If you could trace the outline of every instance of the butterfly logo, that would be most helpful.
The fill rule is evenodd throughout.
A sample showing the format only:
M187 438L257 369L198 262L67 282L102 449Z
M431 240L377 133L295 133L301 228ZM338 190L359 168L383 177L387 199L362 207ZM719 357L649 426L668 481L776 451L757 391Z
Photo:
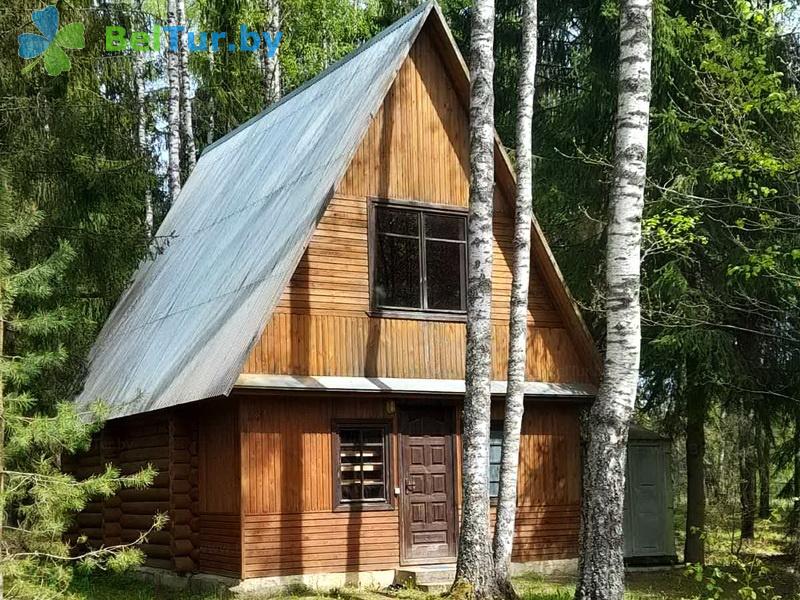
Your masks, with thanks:
M25 60L36 59L23 69L24 74L30 71L42 60L47 73L54 77L70 69L71 63L69 57L63 49L83 49L85 45L85 32L84 25L80 23L74 23L66 25L59 30L59 12L57 8L51 5L32 13L32 21L42 35L30 33L24 33L18 36L19 48L19 56Z

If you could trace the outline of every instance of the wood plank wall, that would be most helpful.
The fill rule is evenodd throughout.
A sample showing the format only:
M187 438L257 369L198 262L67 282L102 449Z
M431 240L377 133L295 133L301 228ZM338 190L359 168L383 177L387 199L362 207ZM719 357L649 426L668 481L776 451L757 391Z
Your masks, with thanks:
M521 562L576 557L578 553L578 540L580 520L581 463L579 407L552 403L528 403L523 419L518 488L518 511L515 530L516 536L512 559ZM496 410L497 417L502 418L502 410Z
M199 497L198 516L200 520L200 545L199 567L202 572L239 576L241 572L241 480L239 456L239 437L238 402L228 398L206 403L198 411L199 457Z
M429 32L423 31L407 59L334 196L271 320L244 366L245 373L463 379L465 325L457 322L369 318L369 289L367 204L370 197L411 200L465 208L468 202L468 119ZM567 382L591 382L590 374L578 355L539 271L534 263L531 277L528 366L529 380ZM494 229L493 378L504 379L506 370L507 326L511 280L513 213L503 191L498 191Z
M391 419L384 401L373 397L364 399L304 397L255 397L241 399L242 447L241 451L243 502L244 577L255 577L302 573L392 569L399 563L399 526L397 512L333 512L332 422L336 419Z
M332 424L335 419L388 419L393 422L391 479L394 487L400 480L397 437L397 420L388 398L305 395L301 397L277 395L240 395L242 434L241 453L242 473L244 578L302 573L392 569L399 565L399 510L357 513L334 511L333 487ZM514 561L527 561L577 556L580 486L580 449L578 433L578 406L536 402L530 404L524 418L519 489L519 517L517 522ZM496 407L495 416L502 415L502 406Z

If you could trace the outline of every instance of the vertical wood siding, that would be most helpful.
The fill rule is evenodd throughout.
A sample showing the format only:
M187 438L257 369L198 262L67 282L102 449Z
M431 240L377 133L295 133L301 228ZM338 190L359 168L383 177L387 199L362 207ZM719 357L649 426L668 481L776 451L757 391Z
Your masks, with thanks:
M512 559L519 562L576 557L578 552L581 481L581 464L579 408L551 403L527 403L523 419L518 486L518 510Z
M371 197L407 200L462 207L468 204L468 117L441 62L440 54L429 32L423 31L402 68L333 198L271 320L243 368L246 373L460 379L464 376L465 325L461 322L370 318L367 204ZM530 283L530 325L527 375L530 380L557 382L592 382L587 367L579 357L535 262ZM498 190L494 230L493 378L505 378L512 257L513 205Z
M239 576L241 572L241 513L240 509L241 489L238 403L229 399L223 399L213 403L206 403L199 413L199 498L198 515L200 522L200 571Z
M241 400L242 445L244 577L256 577L282 574L392 569L399 563L399 524L397 511L333 512L332 426L334 419L390 419L385 402L374 397L363 399L302 397L254 397Z
M286 574L390 569L399 566L400 509L356 513L334 511L333 487L332 424L337 419L393 419L391 479L393 488L400 481L396 419L390 411L389 397L303 396L243 396L241 401L244 577L253 577ZM528 404L523 426L519 491L519 507L514 554L515 561L575 557L577 552L580 488L580 454L577 406L534 402ZM502 405L495 406L495 416L502 416Z

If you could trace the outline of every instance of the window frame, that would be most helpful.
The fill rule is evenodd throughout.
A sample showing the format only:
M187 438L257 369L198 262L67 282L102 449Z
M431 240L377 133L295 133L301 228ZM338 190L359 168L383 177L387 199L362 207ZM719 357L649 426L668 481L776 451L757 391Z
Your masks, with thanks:
M368 243L370 316L380 317L445 321L466 322L467 265L469 257L467 208L407 200L391 200L383 198L369 197L368 202ZM419 214L419 267L420 301L421 307L406 307L378 306L374 287L377 280L377 245L378 241L377 214L379 208L405 210ZM428 300L426 242L424 227L424 214L432 214L450 217L461 217L464 221L464 240L444 240L440 238L429 238L433 241L443 241L447 243L462 244L464 248L464 268L460 274L462 309L443 309L427 308Z
M333 512L359 512L395 510L395 498L393 482L393 447L392 443L393 423L392 419L334 419L331 430L332 436L332 461L333 475L332 479L333 487ZM362 500L354 501L343 500L341 490L342 486L341 473L341 440L340 431L342 429L383 429L384 441L384 479L385 497L383 501L370 502Z

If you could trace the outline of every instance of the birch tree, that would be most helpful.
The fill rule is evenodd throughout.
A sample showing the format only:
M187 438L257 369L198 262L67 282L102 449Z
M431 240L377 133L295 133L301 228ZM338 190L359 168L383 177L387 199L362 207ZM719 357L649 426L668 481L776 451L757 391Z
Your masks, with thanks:
M281 73L280 64L277 52L270 56L268 46L264 44L261 51L264 93L266 105L269 105L279 100L282 94L281 83ZM281 9L279 0L265 0L264 7L267 18L266 31L268 31L273 35L281 29Z
M651 87L652 11L651 0L622 0L620 8L620 49L618 73L618 102L615 126L615 163L609 210L606 262L606 329L607 341L603 378L597 398L589 412L586 430L587 453L584 465L579 579L575 595L576 600L593 599L622 600L624 592L623 537L623 511L626 453L629 423L633 413L638 382L641 340L640 299L641 222L643 213Z
M147 110L145 102L144 63L143 57L138 52L135 56L135 69L136 89L138 104L138 137L140 149L144 155L149 152L146 127L147 117ZM145 224L148 236L153 236L154 220L152 196L152 191L148 188L145 193Z
M196 149L193 126L193 115L191 95L191 81L189 69L188 22L185 5L185 0L174 0L178 24L184 27L179 36L179 53L178 57L180 88L180 119L183 132L187 165L187 176L193 171L196 164Z
M524 406L524 392L526 361L528 304L530 268L532 205L532 122L537 51L537 0L525 0L523 11L523 26L521 56L521 68L518 89L516 170L517 174L515 226L514 235L514 261L510 308L507 384L499 490L493 548L497 585L506 596L512 597L516 595L510 581L509 573L515 527L520 438Z
M494 0L476 0L472 8L470 72L470 186L468 232L469 254L467 292L467 327L465 377L466 390L463 409L462 514L456 576L453 592L467 597L486 598L495 596L496 588L489 530L488 458L490 429L491 325L490 319L492 284L492 224L494 180L494 117L493 78Z
M168 109L168 165L167 172L170 197L170 203L174 203L181 191L181 134L180 93L181 83L179 59L178 55L169 48L166 54L169 90ZM168 0L167 9L167 22L169 26L174 27L178 25L176 0Z
M137 129L139 146L143 156L148 155L150 151L147 133L147 124L148 114L146 102L145 75L145 61L142 53L134 52L134 73L137 101L138 118ZM145 193L145 224L148 236L152 236L154 231L154 220L152 190L148 187ZM141 2L138 8L141 11Z

